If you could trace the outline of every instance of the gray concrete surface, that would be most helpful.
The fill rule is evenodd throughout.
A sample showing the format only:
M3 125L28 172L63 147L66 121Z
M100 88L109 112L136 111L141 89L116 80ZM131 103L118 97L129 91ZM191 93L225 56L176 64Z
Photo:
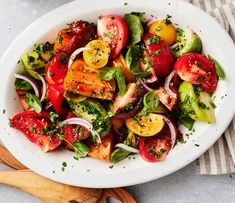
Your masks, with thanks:
M235 202L235 175L204 176L195 175L194 164L193 162L192 164L177 172L166 177L147 183L126 188L137 198L139 203L166 203L170 202L177 203L218 203L222 202L231 203ZM65 3L69 2L69 0L0 0L0 57L16 36L35 20L47 12ZM21 203L33 203L40 202L30 195L29 195L14 188L0 185L0 203L10 203L14 202ZM0 169L4 169L7 167L0 165ZM0 67L1 71L4 71L4 67Z

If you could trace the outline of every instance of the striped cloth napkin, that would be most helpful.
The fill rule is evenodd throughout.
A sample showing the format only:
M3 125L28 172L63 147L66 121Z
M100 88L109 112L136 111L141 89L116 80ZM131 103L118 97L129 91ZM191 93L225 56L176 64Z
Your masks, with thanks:
M206 152L196 160L196 174L210 174L215 175L220 174L235 173L235 116L233 120L227 129L218 141ZM213 17L225 28L232 38L235 43L235 0L184 0L193 4L198 7L205 11Z

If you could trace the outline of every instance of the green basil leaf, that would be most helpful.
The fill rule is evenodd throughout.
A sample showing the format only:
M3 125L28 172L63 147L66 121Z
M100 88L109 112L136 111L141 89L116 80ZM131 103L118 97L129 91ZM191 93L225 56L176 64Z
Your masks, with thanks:
M82 142L81 141L79 142L73 142L71 143L73 146L76 153L78 159L79 158L86 157L90 151L89 147Z
M116 163L126 158L131 152L129 152L123 149L119 148L116 149L111 153L110 160L112 163Z
M109 81L115 78L116 76L116 68L108 67L107 67L103 69L98 72L97 75L101 80Z
M16 78L15 81L14 85L15 83L15 88L18 90L31 90L32 88L32 87L29 82L26 81L18 78Z
M212 57L213 56L208 55L208 58L213 62L215 66L216 72L220 80L226 79L225 78L225 73L222 67L217 60Z
M141 57L141 49L140 47L136 45L129 48L126 54L125 61L126 59L126 64L128 68L136 77L143 78L149 75L151 73L149 72L144 72L140 69L140 65L139 61Z
M29 106L33 108L37 113L41 112L42 108L42 104L40 100L34 95L30 93L27 93L24 97L25 101L28 105Z
M123 96L125 94L126 88L125 79L123 74L120 68L118 66L116 69L116 78L119 90L118 94L121 96Z

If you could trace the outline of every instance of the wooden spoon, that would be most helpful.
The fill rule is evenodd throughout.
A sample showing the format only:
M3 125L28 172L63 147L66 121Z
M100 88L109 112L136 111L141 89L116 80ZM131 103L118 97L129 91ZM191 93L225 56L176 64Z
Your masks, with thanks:
M9 171L0 170L0 183L16 187L22 190L31 194L47 203L52 203L56 202L58 203L63 202L78 203L95 203L93 202L106 203L109 196L117 199L124 203L136 203L135 199L128 192L122 188L102 189L91 189L72 186L67 185L53 181L49 179L43 177L29 170L22 164L16 159L13 156L4 146L0 145L0 160L10 166L16 169L20 169L17 171Z

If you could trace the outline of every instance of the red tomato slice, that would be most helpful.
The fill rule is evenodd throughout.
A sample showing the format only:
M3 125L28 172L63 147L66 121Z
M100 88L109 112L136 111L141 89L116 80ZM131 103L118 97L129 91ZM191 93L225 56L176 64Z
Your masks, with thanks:
M170 110L172 110L176 104L177 102L177 98L174 98L170 96L167 92L164 87L160 87L157 91L158 92L159 100ZM175 74L172 79L170 83L170 87L169 87L171 91L177 95L178 95L179 79L179 78L177 74Z
M180 78L193 84L197 85L210 93L214 92L217 86L218 80L216 73L214 64L207 58L203 55L196 53L190 53L182 56L177 60L174 66L174 68L180 77Z
M108 15L104 16L101 16L98 21L97 31L99 38L101 38L103 40L108 42L111 48L112 52L110 57L113 59L115 59L120 53L122 49L125 45L127 41L128 33L128 28L125 22L121 16L115 15Z
M49 116L47 112L36 113L35 111L25 111L27 112L23 112L16 115L11 119L10 118L11 126L12 127L21 131L27 138L30 141L37 144L41 149L45 152L51 151L55 149L59 146L61 142L58 137L51 136L45 132L44 131L47 127L51 125L49 118Z
M62 103L64 99L64 93L63 84L48 84L48 97L50 101L52 104L52 105L57 113L59 114L63 113L62 104Z
M149 162L158 162L163 160L169 152L171 150L170 133L169 127L164 127L160 133L153 137L147 138L142 137L140 138L139 149L140 154L143 159Z
M46 79L49 84L63 83L65 76L67 72L68 66L68 57L63 53L59 53L54 57L48 65L46 69Z
M63 132L65 136L65 139L69 142L66 142L66 140L64 143L68 149L73 150L74 150L73 146L70 144L71 142L76 142L80 140L83 140L89 137L90 133L85 127L76 125L72 125L68 124L66 128L63 128ZM73 113L71 112L70 112L67 117L67 119L73 117Z
M158 81L158 79L156 75L155 71L153 67L149 69L149 64L148 60L151 60L149 52L146 50L145 49L142 53L142 59L140 63L140 66L143 71L149 70L150 74L150 75L143 79L146 83L153 83Z
M153 67L158 78L166 76L172 71L174 62L174 58L171 52L170 48L167 44L167 43L162 40L158 41L156 39L155 43L153 39L151 43L148 42L152 39L156 38L156 36L152 34L148 33L145 33L143 36L143 40L149 52L151 61L153 62Z

